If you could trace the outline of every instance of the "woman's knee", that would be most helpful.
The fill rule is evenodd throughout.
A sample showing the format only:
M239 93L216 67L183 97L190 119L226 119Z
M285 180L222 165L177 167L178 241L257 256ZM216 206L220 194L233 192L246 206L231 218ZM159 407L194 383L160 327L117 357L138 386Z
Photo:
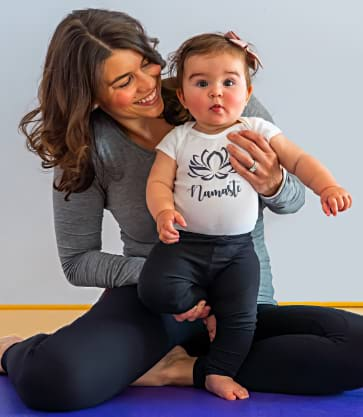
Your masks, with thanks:
M344 353L344 362L343 366L345 375L347 376L348 382L352 384L352 388L358 388L363 386L363 354L362 356L363 348L363 317L356 314L345 312L341 312L347 323L347 330Z
M363 386L363 358L362 354L363 350L363 317L358 315L339 310L333 312L341 318L340 326L336 325L336 336L331 329L330 340L336 348L330 349L331 353L328 357L330 360L329 373L335 377L331 378L332 384L336 383L337 391L349 390L359 388Z
M98 375L92 374L85 361L78 361L74 358L54 352L50 354L43 350L41 354L38 358L30 357L27 364L24 360L24 365L20 371L16 373L15 377L10 376L20 397L28 407L35 409L50 411L64 411L80 409L90 407L98 404L115 395L116 387L120 392L123 388L112 385L109 389L102 381L98 381ZM112 393L106 390L111 389Z

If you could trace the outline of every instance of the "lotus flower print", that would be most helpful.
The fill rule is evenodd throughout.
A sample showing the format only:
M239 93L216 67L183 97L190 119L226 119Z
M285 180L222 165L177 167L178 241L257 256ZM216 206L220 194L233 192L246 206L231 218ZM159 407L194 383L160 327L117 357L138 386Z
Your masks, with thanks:
M190 161L189 167L190 171L188 175L194 178L199 177L203 180L207 181L211 180L215 177L219 179L223 179L227 177L231 173L235 173L235 171L232 167L229 161L228 150L224 147L222 147L219 152L215 151L210 152L209 150L205 149L200 156L194 154L193 157Z

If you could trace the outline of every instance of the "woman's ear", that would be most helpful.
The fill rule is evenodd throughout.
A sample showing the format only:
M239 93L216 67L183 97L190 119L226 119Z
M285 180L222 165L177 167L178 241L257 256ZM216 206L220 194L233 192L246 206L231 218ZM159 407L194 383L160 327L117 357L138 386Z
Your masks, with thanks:
M181 88L177 88L176 90L176 94L180 102L185 109L187 109L186 103L185 102L185 98L183 92Z

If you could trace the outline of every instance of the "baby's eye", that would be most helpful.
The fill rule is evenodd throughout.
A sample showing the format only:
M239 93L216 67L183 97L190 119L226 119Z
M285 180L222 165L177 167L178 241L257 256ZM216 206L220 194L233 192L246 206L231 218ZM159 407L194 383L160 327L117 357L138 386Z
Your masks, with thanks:
M223 85L227 87L233 86L235 84L234 80L228 79L224 81Z
M208 82L205 80L200 80L199 81L198 80L196 84L198 87L202 87L203 88L208 86Z

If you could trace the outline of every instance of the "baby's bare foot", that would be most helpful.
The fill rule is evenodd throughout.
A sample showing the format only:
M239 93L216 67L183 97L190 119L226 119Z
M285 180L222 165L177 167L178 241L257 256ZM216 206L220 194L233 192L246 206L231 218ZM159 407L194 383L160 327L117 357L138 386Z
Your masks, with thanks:
M249 398L249 394L247 390L236 382L231 378L226 376L211 374L206 376L205 388L216 395L227 400L245 399Z
M189 356L185 350L180 346L176 346L161 359L158 363L133 383L134 386L152 386L175 385L179 385L184 386L193 384L193 369L196 358Z
M13 335L11 336L0 337L0 373L4 373L5 372L1 365L1 360L3 355L8 348L14 344L19 342L23 340L22 338L18 336Z

